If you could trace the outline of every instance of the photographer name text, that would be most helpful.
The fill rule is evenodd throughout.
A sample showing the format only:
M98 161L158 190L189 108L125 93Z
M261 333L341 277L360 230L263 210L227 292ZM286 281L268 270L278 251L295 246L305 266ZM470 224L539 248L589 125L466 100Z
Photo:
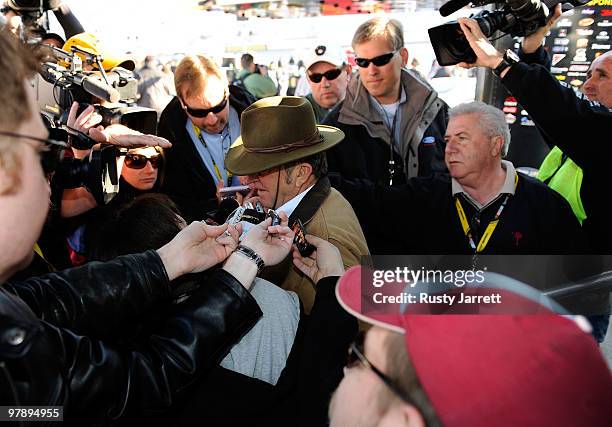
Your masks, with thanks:
M404 293L397 295L386 295L380 292L373 294L372 299L375 304L444 304L448 305L461 304L499 304L503 301L500 293L494 293L487 295L472 295L461 293L459 295L439 294L434 295L423 292L418 294Z

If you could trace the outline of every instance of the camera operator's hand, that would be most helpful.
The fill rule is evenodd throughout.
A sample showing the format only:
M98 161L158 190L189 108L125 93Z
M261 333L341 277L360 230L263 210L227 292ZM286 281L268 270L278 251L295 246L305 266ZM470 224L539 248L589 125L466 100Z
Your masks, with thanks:
M463 62L456 64L463 68L471 68L475 66L484 66L492 69L498 66L503 59L503 55L499 52L496 49L483 34L478 24L474 19L468 18L459 18L458 21L463 32L466 38L477 57L476 63L470 64Z
M185 274L204 271L224 261L236 248L239 234L235 228L226 225L212 226L197 221L192 223L177 234L174 239L157 251L165 267L170 280ZM230 235L223 235L226 229Z
M62 0L43 0L43 9L46 10L54 10L58 9L61 5L62 4Z
M102 120L102 116L96 112L94 106L90 105L77 116L79 104L74 102L70 109L67 122L67 126L88 135L97 142L102 143L108 143L127 148L136 148L148 146L158 146L163 148L167 148L171 147L171 143L164 138L153 135L148 135L131 129L121 124L114 124L110 125L105 128L98 125Z
M295 246L293 249L293 263L299 270L311 279L314 284L323 278L331 276L340 276L344 274L344 265L339 251L337 247L327 241L312 235L306 235L306 240L317 248L309 257L303 257L299 252Z
M84 134L89 135L89 131L96 126L102 121L102 116L96 112L93 105L88 106L77 116L79 105L77 102L73 102L70 109L67 121L67 125L68 127ZM78 150L73 148L74 153L76 158L83 158L90 150Z
M102 143L108 143L127 148L136 148L148 146L165 148L169 148L173 145L166 139L155 135L145 134L131 129L121 124L112 124L101 130L100 127L90 129L90 137L95 140Z
M521 44L523 52L527 54L534 53L541 46L546 35L551 29L560 17L562 12L561 8L561 4L557 4L553 11L549 16L545 25L541 27L534 33L524 38Z

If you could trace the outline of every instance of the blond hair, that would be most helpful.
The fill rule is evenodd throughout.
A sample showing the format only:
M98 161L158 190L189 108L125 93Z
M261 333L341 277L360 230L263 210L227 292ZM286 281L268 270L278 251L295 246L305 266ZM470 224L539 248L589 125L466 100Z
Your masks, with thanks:
M202 93L206 85L206 81L209 76L214 76L222 80L226 80L226 78L216 63L209 58L201 55L188 55L180 61L175 71L174 81L177 95L186 98L196 94Z
M404 47L403 28L401 23L397 20L383 17L378 17L369 20L360 25L353 36L352 43L353 50L358 45L377 38L384 38L387 42L392 50L396 51L403 47Z
M30 109L23 101L27 102L26 84L28 79L32 77L39 68L41 60L41 52L38 47L34 47L23 44L16 36L5 28L0 30L0 76L2 76L2 91L0 91L0 131L14 132L26 120L30 119ZM9 179L0 181L0 194L15 191L20 186L19 175L21 168L20 150L14 138L0 135L0 168Z

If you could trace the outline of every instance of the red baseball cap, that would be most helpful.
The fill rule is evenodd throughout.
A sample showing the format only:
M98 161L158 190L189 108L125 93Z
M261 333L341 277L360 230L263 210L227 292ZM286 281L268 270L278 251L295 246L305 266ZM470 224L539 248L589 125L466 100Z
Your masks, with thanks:
M367 271L358 266L350 269L341 277L336 288L336 296L341 306L360 320L405 335L406 349L416 373L444 427L537 426L573 427L580 426L609 426L612 419L612 375L595 341L574 318L559 315L532 298L506 289L501 291L515 309L522 300L528 314L409 314L423 310L411 311L409 305L395 305L395 312L388 307L379 311L366 309L363 303L362 274ZM484 283L482 290L486 288L500 290L497 284ZM533 310L537 302L540 308Z

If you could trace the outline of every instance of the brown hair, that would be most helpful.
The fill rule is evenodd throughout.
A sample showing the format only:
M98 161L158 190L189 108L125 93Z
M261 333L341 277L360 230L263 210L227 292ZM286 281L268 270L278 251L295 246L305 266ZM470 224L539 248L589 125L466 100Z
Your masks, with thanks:
M189 97L196 93L202 92L206 85L206 78L211 75L223 80L227 79L215 62L205 56L199 55L188 55L181 60L176 68L174 80L175 84L176 92L179 97Z
M27 100L26 85L27 79L31 78L39 68L42 56L40 48L26 45L19 40L16 36L5 28L0 30L0 76L2 76L2 91L0 91L0 131L13 131L20 126L22 122L30 118L30 110L26 104ZM0 183L0 194L16 190L20 185L18 172L21 167L18 147L13 138L0 135L0 168L11 178Z
M360 25L353 36L352 43L353 50L357 44L358 45L376 38L382 37L387 41L391 49L395 51L398 50L404 46L403 29L402 25L398 20L380 17L369 20Z
M398 333L392 332L387 337L385 341L387 374L399 387L403 394L409 398L412 405L419 411L428 427L443 427L439 420L431 403L420 382L406 350L405 337ZM379 397L379 406L385 411L396 402L403 402L387 387L383 387L383 391Z

